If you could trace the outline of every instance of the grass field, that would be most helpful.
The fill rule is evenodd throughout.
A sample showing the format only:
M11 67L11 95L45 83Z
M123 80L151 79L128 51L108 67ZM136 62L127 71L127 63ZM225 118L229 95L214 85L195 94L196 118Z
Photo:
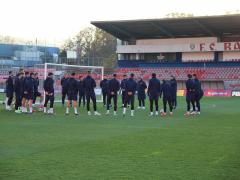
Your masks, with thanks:
M202 116L186 118L183 115L185 108L185 104L184 99L179 99L179 107L173 117L148 117L148 111L137 110L134 117L122 117L120 108L117 117L102 115L101 117L87 116L86 110L81 109L79 118L73 115L65 116L62 108L58 107L56 115L50 116L39 113L32 115L17 115L12 112L5 112L2 105L0 111L0 180L14 179L18 180L41 179L61 179L68 180L72 179L113 180L119 179L156 180L160 179L175 180L186 180L190 179L199 180L206 180L210 179L223 180L240 180L240 99L236 98L204 98L202 105ZM100 113L105 113L105 110L99 108Z

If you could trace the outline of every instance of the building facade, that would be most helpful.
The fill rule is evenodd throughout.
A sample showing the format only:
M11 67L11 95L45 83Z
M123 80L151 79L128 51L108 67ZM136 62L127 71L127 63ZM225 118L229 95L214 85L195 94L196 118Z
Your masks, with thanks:
M53 47L30 45L26 45L6 44L0 44L0 66L2 67L6 66L13 67L31 67L35 65L36 64L41 64L47 62L53 62L57 63L58 61L59 54L60 50L58 47Z

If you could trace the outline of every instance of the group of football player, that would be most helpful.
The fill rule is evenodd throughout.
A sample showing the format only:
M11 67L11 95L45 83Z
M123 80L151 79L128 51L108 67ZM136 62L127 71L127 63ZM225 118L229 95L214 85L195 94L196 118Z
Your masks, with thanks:
M27 70L25 73L23 69L22 69L15 75L17 76L13 76L13 72L9 70L9 76L6 81L6 100L5 102L6 106L6 110L12 111L12 106L14 103L15 109L15 113L33 113L33 107L36 101L36 98L39 97L40 99L41 105L43 102L43 98L42 94L38 91L39 81L38 77L38 73L28 72ZM15 100L14 102L14 98L15 96Z
M173 111L177 106L177 82L174 76L170 76L168 80L163 79L162 82L158 79L156 74L152 72L152 78L146 83L141 76L136 78L132 72L128 78L125 74L120 82L118 79L117 74L113 74L112 77L104 78L100 83L100 87L102 91L103 100L103 104L106 109L106 115L110 114L110 110L113 105L113 115L117 115L118 101L118 95L121 95L121 101L123 115L126 115L127 109L130 109L130 115L134 117L135 103L135 96L138 100L138 109L146 109L145 104L148 95L150 108L150 116L156 115L167 116L167 106L169 109L169 115L173 116ZM33 108L38 97L40 98L40 104L39 108L46 114L54 114L54 109L53 111L55 97L54 88L54 82L53 73L49 73L43 84L45 98L39 91L39 82L38 73L28 72L21 69L14 78L12 71L9 72L9 76L6 82L6 110L12 110L11 106L15 96L15 113L34 113ZM78 109L83 101L83 107L86 107L88 115L92 114L90 110L90 101L92 101L93 107L93 115L101 115L97 110L96 93L95 95L96 81L92 76L90 70L84 78L82 75L76 75L74 72L70 74L64 74L61 80L62 94L62 106L65 107L65 102L67 97L67 101L65 114L68 116L72 107L75 115L79 115ZM198 79L196 74L188 74L186 84L186 99L187 109L185 116L200 114L201 109L200 105L200 101L203 96L203 91L201 87L201 83ZM159 99L162 98L163 109L159 110Z

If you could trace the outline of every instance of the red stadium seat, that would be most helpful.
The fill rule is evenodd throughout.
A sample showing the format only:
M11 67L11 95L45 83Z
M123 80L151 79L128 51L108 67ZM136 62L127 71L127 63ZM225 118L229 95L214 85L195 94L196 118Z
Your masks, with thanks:
M162 79L168 79L171 75L175 76L178 80L185 80L187 76L187 74L197 74L200 79L204 80L234 80L240 78L240 67L229 67L217 68L211 67L213 68L193 67L168 67L152 68L148 68L144 67L146 68L121 68L117 69L117 73L122 75L124 74L135 73L136 76L142 76L146 80L150 78L152 73L155 72L161 80Z

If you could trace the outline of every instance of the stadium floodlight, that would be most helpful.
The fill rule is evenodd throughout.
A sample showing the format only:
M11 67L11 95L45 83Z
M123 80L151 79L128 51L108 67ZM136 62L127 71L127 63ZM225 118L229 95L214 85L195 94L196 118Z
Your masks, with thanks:
M48 63L44 63L46 64L41 64L35 65L34 70L36 72L38 72L40 85L39 86L39 91L44 92L43 87L43 82L46 78L49 72L52 72L54 76L54 81L55 81L54 85L55 93L55 102L61 102L61 79L64 75L69 76L73 71L76 75L76 79L79 80L79 77L85 78L89 70L90 72L91 70L92 77L95 79L97 86L95 89L96 96L97 98L97 102L103 102L103 99L101 90L100 85L100 81L103 80L104 74L104 67L102 66L86 66L72 65L64 64Z

